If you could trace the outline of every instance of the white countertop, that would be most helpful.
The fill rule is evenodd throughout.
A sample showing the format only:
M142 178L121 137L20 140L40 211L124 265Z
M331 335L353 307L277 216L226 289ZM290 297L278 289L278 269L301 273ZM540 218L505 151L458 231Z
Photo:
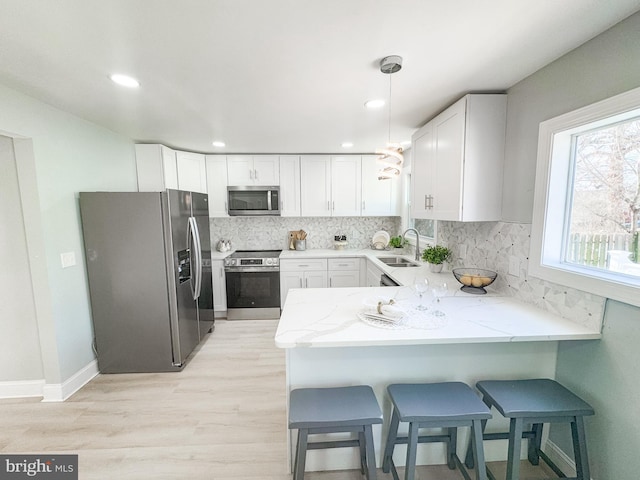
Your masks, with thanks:
M409 307L418 300L410 287L378 287L373 288L305 289L293 289L289 291L275 337L276 346L282 348L317 347L374 346L514 342L600 339L601 333L511 298L487 295L475 296L452 290L442 300L437 308L447 314L436 322L443 320L442 325L437 328L418 328L390 329L371 326L360 320L357 315L363 308L363 299L373 297L394 298L400 306ZM424 317L426 327L430 325L429 314ZM430 298L424 305L431 305Z

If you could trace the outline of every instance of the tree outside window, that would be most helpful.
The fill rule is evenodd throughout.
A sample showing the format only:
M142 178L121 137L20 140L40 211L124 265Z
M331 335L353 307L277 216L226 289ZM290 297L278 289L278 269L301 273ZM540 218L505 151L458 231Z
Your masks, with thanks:
M574 135L572 148L574 153L573 186L569 203L571 208L566 242L565 261L640 276L640 254L638 242L640 227L640 116L628 121Z

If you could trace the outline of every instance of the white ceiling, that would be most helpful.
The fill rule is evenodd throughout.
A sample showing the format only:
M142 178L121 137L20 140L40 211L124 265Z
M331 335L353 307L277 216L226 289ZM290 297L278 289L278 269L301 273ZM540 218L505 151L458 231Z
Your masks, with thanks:
M457 98L469 92L502 91L640 9L640 0L113 0L0 0L0 82L140 142L159 142L179 149L206 152L340 153L342 141L353 141L351 152L370 152L388 140L388 109L369 111L362 106L367 99L389 97L389 76L380 73L378 63L385 55L396 54L405 58L402 70L392 76L392 141L408 140L416 128ZM138 90L127 90L113 84L107 76L114 72L132 74L142 83ZM225 140L227 147L218 150L210 144L215 139Z

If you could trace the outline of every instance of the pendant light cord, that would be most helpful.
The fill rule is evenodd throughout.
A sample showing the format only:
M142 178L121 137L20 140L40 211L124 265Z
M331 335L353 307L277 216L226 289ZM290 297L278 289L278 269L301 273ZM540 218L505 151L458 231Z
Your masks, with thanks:
M388 144L392 143L391 142L391 106L392 80L392 74L389 74L389 98L388 119Z

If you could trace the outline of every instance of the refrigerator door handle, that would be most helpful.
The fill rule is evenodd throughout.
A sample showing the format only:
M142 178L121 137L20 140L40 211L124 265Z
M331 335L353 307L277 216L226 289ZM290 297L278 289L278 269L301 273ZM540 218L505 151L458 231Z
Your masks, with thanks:
M195 282L192 286L193 299L197 300L200 296L202 284L202 252L199 231L195 217L189 217L188 226L189 224L188 230L193 246L191 259L195 259L194 266Z

